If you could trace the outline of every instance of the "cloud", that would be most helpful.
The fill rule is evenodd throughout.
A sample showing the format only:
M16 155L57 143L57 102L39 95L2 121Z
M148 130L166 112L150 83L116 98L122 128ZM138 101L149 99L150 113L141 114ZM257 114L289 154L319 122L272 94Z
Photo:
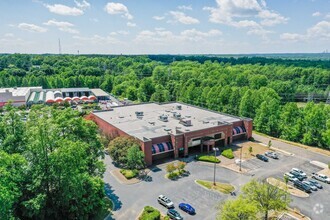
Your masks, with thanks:
M79 32L78 30L71 28L75 26L72 23L60 21L55 21L57 20L53 19L51 20L50 20L44 23L44 25L50 26L54 26L58 27L59 30L65 32L73 34L78 34Z
M32 32L36 32L40 33L47 32L47 29L33 24L23 23L21 23L17 25L18 28L22 30Z
M323 15L319 12L315 12L311 15L314 17L317 17Z
M192 10L192 6L190 5L181 5L177 7L179 10Z
M130 14L128 9L124 4L120 3L108 2L105 7L105 11L109 14L114 15L119 14L126 18L130 20L133 19L133 16Z
M127 35L131 32L123 30L118 30L120 31L115 31L110 33L111 36L123 35Z
M204 7L203 9L210 12L209 21L215 23L226 24L224 25L235 26L241 19L246 20L246 18L257 18L260 20L260 24L264 26L272 26L276 24L280 24L288 22L286 21L289 19L273 11L267 9L266 2L263 0L237 0L233 1L227 0L216 0L217 7Z
M307 30L307 36L311 38L317 38L326 39L330 39L330 21L320 21L315 25Z
M290 33L284 33L280 35L280 39L282 40L291 41L295 42L298 41L305 39L305 36L301 35L302 34Z
M89 7L91 6L90 3L85 0L81 1L74 0L75 3L77 7L78 7L84 10L85 9L91 8Z
M136 27L136 23L128 22L125 24L129 27Z
M166 18L163 16L153 16L152 18L156 20L162 20Z
M70 7L65 5L59 4L50 5L48 4L44 4L44 5L51 13L60 14L58 15L73 16L79 16L84 14L84 11L81 9L74 7Z
M188 41L193 42L207 42L212 38L214 38L222 35L221 31L216 29L212 29L206 32L204 32L194 29L189 29L181 31L179 34L175 34L172 32L162 28L160 29L155 29L154 31L148 30L144 30L139 33L136 37L134 41L137 42L146 42L149 44L153 44L162 45L170 43L180 43L182 44L188 42Z
M199 22L199 20L195 18L185 15L185 13L177 11L170 11L170 14L173 16L174 22L179 22L183 24L189 25L192 24L198 24Z
M288 33L284 33L280 35L280 38L283 40L296 41L307 40L311 40L315 41L316 39L325 40L330 40L330 21L321 21L312 26L311 28L307 29L306 34Z

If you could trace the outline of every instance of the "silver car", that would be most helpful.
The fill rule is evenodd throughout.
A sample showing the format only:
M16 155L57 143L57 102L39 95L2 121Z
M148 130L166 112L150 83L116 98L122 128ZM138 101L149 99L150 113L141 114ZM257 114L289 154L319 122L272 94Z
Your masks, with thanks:
M168 208L173 208L174 206L173 202L168 198L167 197L163 195L159 195L157 200L158 200L159 203Z

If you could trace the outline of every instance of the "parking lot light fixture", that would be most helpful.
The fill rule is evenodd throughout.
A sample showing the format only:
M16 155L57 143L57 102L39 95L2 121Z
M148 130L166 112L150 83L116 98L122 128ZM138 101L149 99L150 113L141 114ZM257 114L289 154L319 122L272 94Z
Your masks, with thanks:
M214 172L213 185L216 186L215 178L216 172L216 161L214 161ZM214 154L215 158L216 160L216 152L219 151L219 148L214 147L213 149L215 156Z

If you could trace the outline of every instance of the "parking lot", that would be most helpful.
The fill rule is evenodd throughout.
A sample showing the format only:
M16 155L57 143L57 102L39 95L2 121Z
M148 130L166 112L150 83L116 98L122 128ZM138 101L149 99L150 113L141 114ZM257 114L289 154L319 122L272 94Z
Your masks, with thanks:
M171 199L174 203L176 208L185 219L215 219L218 203L232 197L229 195L222 194L207 190L194 183L196 179L213 180L213 165L192 161L188 163L186 168L190 171L191 175L180 179L176 181L169 180L164 177L166 173L165 169L166 165L159 165L148 174L152 177L152 182L142 182L132 185L123 185L107 172L104 178L107 183L112 187L114 196L118 196L120 208L114 212L113 218L118 219L136 219L144 206L149 205L161 210L162 214L166 214L167 209L157 202L158 195L162 194ZM251 160L243 162L241 166L247 168L251 171L245 174L240 174L217 165L216 177L216 181L230 183L235 186L237 194L240 190L240 187L253 178L264 179L268 177L275 177L283 180L283 174L294 167L301 169L309 175L313 172L317 172L322 169L310 163L311 160L317 159L330 160L330 157L303 153L309 157L303 157L300 155L288 156L279 152L279 160L269 158L269 162L264 162L255 158ZM324 188L315 192L313 191L308 198L304 198L292 197L291 207L299 209L303 213L313 219L326 219L330 214L330 202L329 198L330 194L330 184L321 183ZM178 209L178 204L182 202L189 203L196 209L196 215L191 216ZM108 170L114 168L111 163L111 159L107 156L105 160Z

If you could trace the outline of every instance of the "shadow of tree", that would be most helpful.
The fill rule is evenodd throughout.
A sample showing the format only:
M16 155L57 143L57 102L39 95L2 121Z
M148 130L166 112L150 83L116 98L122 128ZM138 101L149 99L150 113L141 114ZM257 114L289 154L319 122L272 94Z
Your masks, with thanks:
M113 211L117 211L118 210L122 207L122 203L119 199L119 198L114 192L114 191L111 186L107 183L106 183L104 187L105 188L105 192L107 196L113 203Z

